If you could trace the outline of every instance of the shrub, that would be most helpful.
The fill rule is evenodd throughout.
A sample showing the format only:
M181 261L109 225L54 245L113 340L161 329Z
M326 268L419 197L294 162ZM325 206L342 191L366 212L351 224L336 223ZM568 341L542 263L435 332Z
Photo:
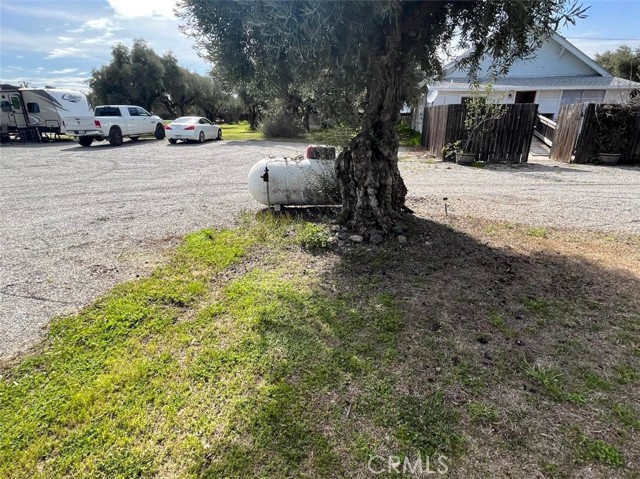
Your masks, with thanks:
M262 128L263 133L266 138L294 138L302 135L304 130L298 119L292 117L284 112L280 112L269 116L268 116L263 123Z

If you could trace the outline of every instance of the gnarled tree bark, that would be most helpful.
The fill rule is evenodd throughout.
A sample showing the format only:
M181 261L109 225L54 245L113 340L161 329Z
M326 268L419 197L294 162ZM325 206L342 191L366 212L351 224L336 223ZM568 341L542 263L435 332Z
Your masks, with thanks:
M398 155L399 140L396 130L396 125L400 118L401 102L401 88L396 79L403 76L397 72L403 68L402 58L395 58L393 62L386 56L375 60L377 73L368 84L368 107L365 113L363 128L339 156L336 163L336 172L343 203L342 222L355 231L364 231L373 227L388 231L404 210L407 190L398 168ZM390 70L396 70L391 75Z

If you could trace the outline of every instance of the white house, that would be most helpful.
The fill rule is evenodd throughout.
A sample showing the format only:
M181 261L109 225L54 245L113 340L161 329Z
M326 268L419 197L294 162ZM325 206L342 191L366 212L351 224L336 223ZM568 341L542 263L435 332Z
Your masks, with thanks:
M505 77L494 81L494 91L502 97L505 103L538 103L539 113L554 119L563 105L577 103L618 103L628 99L632 91L640 89L640 83L631 81L613 76L562 36L554 34L537 50L534 58L515 63ZM465 71L458 67L458 59L445 66L445 75L442 80L429 85L429 91L437 90L438 94L431 105L460 104L470 95L470 84ZM417 131L421 131L424 107L428 106L426 96L422 96L418 108L413 109L412 126ZM481 63L477 78L486 79L492 61L489 57Z

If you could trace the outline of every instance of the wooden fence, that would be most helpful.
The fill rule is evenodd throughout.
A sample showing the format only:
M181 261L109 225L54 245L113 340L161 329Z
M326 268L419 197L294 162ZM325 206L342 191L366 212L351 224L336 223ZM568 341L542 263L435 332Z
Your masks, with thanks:
M492 162L523 163L527 162L533 134L533 130L537 115L538 104L513 104L504 106L506 111L500 119L492 121L487 130L471 143L470 150L476 154L478 160ZM443 148L457 141L466 141L468 133L465 128L465 121L467 110L466 105L444 105L425 108L424 115L422 137L422 145L433 155L446 161L453 158L445 158L443 154Z
M550 153L550 159L558 161L571 162L579 136L585 104L571 104L562 106L558 116L558 120L553 142Z
M579 163L587 163L593 161L597 154L596 147L597 141L596 116L599 109L606 105L600 104L575 104L562 106L560 110L554 141L551 150L550 158L557 161ZM635 118L630 120L636 124L631 126L627 146L622 153L621 163L640 163L640 107L634 112Z

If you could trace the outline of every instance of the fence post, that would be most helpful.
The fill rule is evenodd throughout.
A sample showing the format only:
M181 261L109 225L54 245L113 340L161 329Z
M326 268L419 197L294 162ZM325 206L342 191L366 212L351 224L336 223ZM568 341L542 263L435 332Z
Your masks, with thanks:
M429 133L429 116L428 109L429 108L425 107L423 113L421 144L422 147L429 147L429 141L428 137Z

